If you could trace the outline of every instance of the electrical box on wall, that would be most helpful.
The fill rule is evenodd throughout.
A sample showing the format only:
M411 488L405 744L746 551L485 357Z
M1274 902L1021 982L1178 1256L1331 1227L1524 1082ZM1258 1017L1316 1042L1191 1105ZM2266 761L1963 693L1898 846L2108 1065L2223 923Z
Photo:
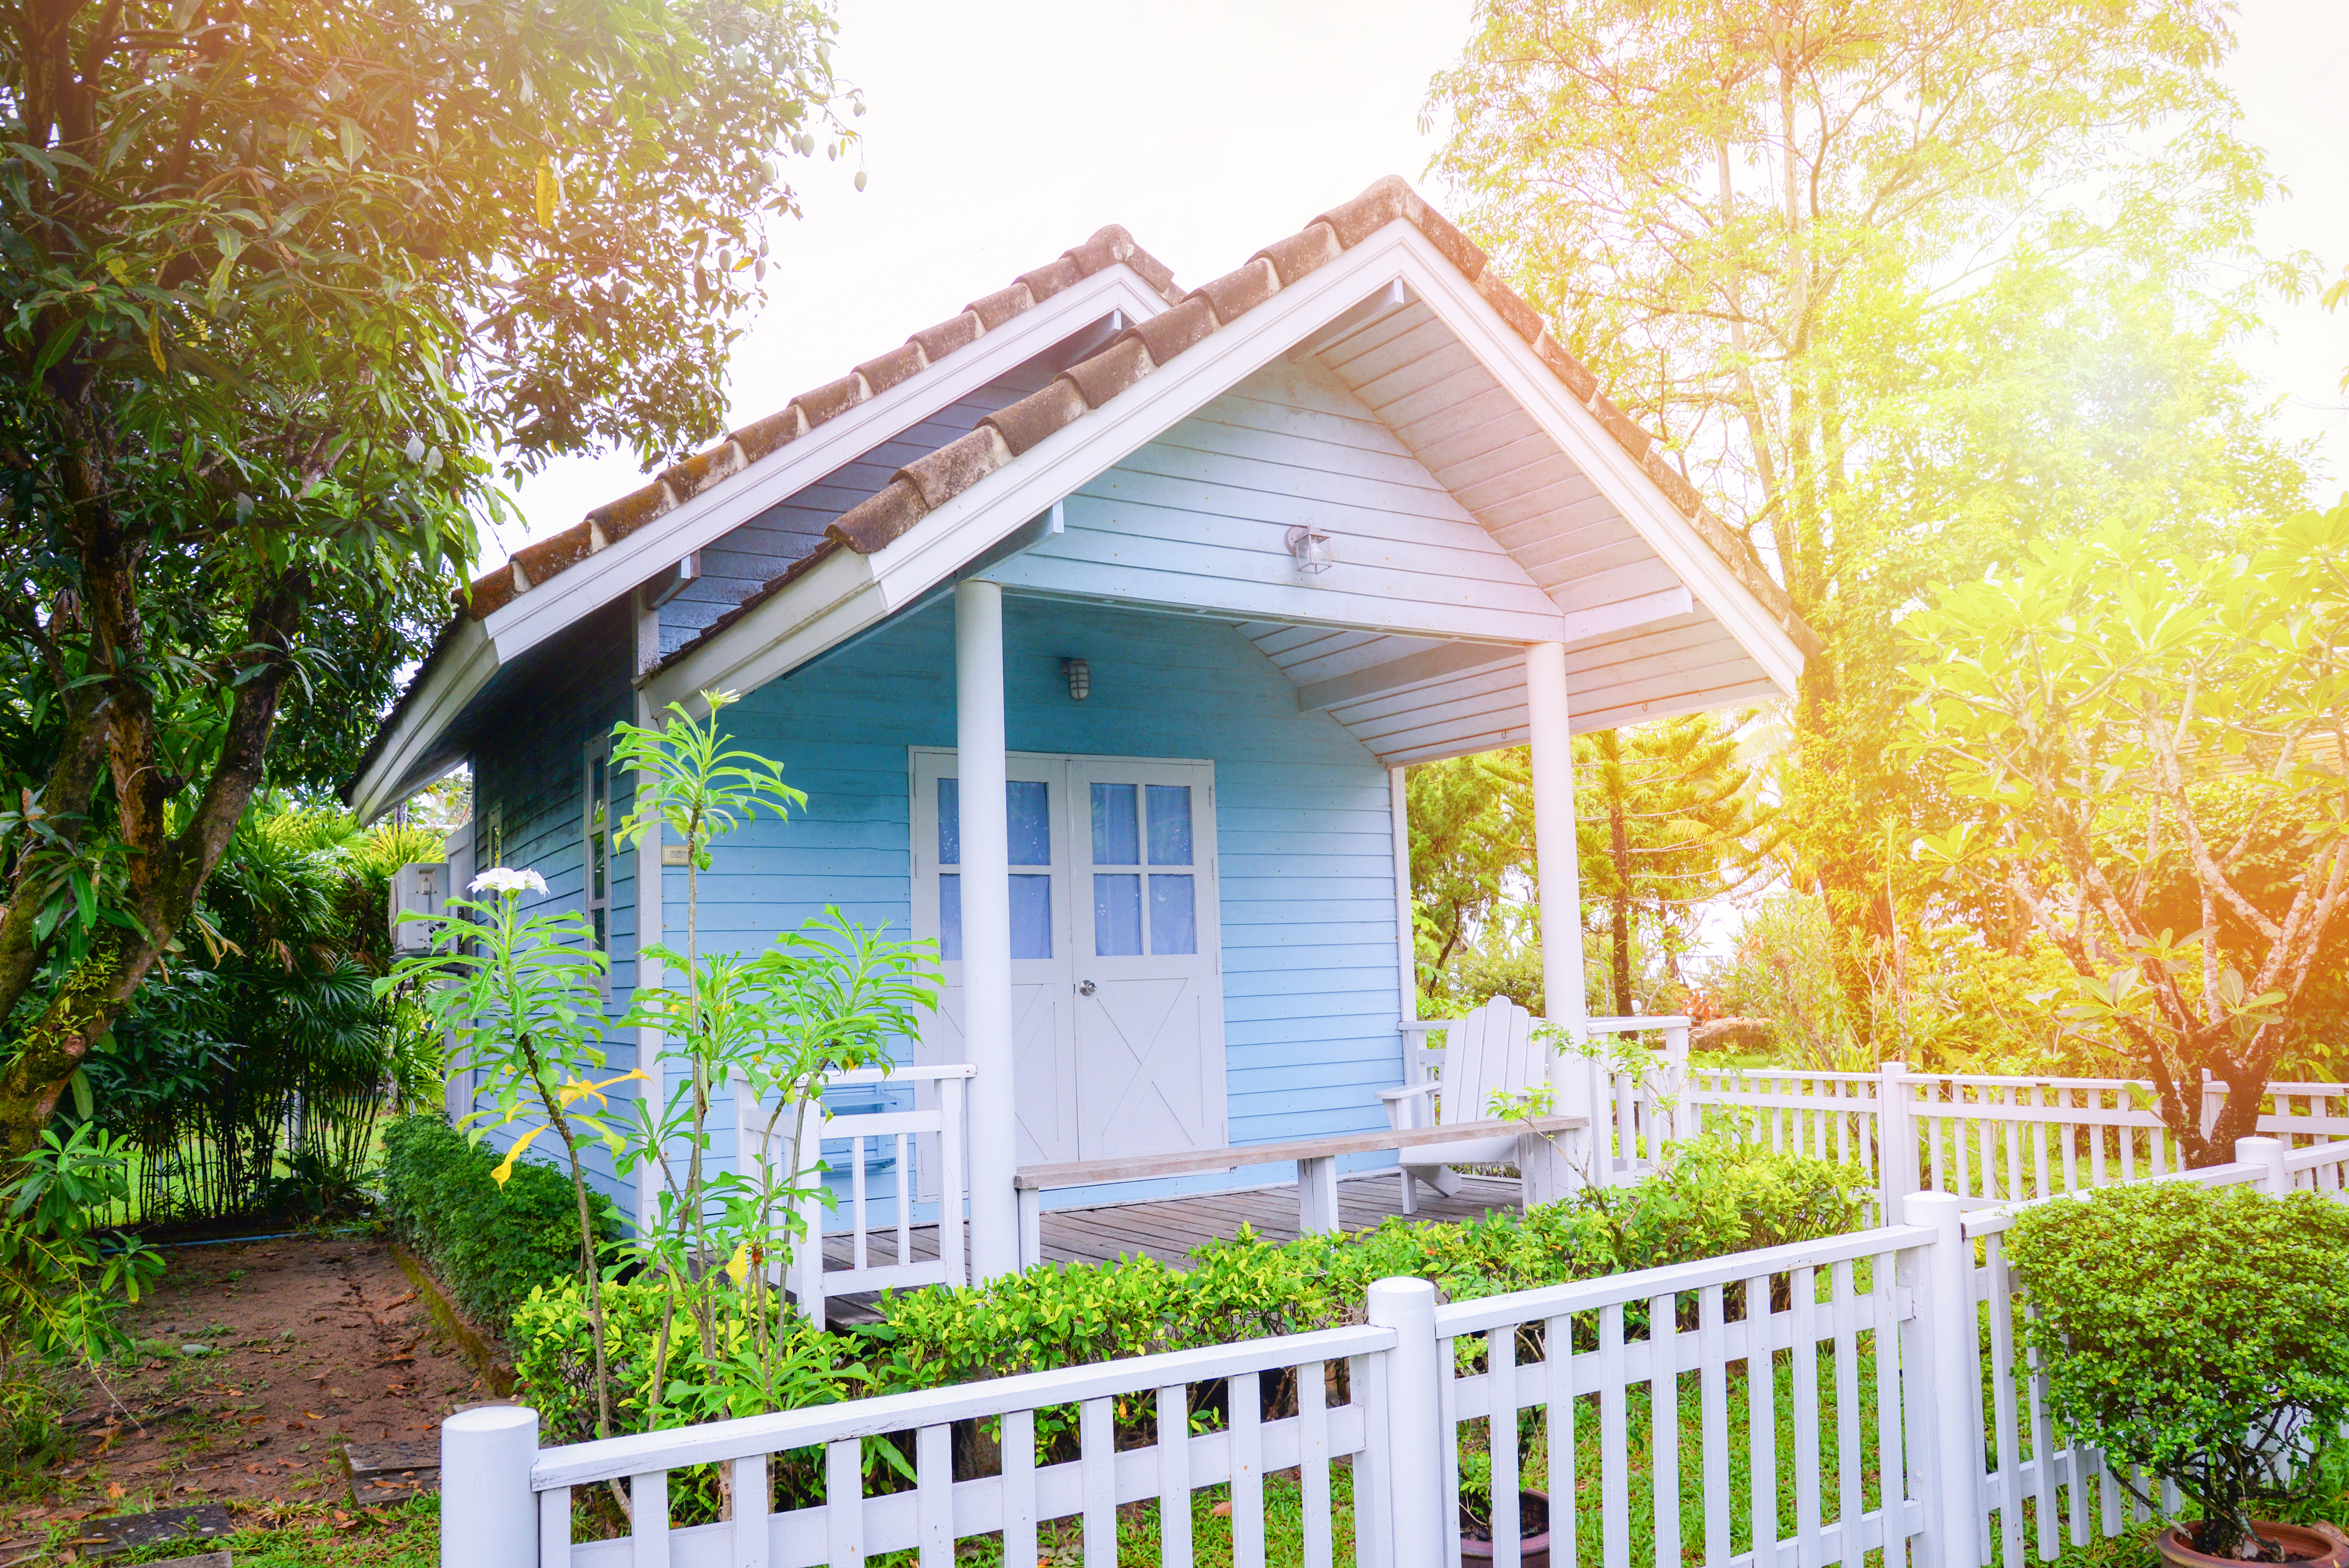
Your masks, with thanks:
M410 862L396 868L391 880L389 900L393 952L401 954L419 954L430 950L437 921L446 915L446 902L450 893L450 869L447 862ZM412 914L432 917L430 921L404 920L402 915Z

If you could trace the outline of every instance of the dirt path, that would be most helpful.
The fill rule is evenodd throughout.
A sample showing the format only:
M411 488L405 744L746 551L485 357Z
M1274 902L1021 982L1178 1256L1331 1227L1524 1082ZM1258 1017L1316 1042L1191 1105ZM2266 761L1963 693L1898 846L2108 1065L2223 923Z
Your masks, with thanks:
M52 1471L49 1496L0 1527L0 1549L14 1536L78 1511L134 1511L207 1499L251 1503L347 1501L347 1490L338 1453L343 1444L430 1440L441 1418L463 1407L495 1402L466 1357L441 1334L382 1240L360 1236L175 1248L160 1288L127 1318L143 1356L115 1365L103 1384L88 1382L76 1453Z

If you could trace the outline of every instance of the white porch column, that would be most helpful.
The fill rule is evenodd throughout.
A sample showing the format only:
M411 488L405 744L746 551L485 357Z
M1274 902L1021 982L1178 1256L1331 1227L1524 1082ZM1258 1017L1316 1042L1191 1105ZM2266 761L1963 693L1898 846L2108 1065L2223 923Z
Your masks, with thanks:
M1018 1209L1013 1183L1017 1148L1009 898L1007 778L1001 589L991 582L964 581L956 586L957 759L966 1058L976 1070L969 1088L969 1229L973 1280L979 1284L1018 1271Z
M1575 793L1565 652L1562 643L1529 645L1526 655L1537 871L1537 894L1540 923L1546 1018L1565 1026L1577 1046L1586 1037L1586 1010ZM1549 1072L1557 1113L1597 1119L1591 1064L1571 1051L1550 1057ZM1577 1174L1553 1154L1543 1162L1551 1168L1539 1177L1528 1169L1528 1202L1560 1196ZM1599 1147L1594 1130L1563 1135L1560 1141L1578 1163L1588 1159L1593 1181L1603 1180L1593 1150Z

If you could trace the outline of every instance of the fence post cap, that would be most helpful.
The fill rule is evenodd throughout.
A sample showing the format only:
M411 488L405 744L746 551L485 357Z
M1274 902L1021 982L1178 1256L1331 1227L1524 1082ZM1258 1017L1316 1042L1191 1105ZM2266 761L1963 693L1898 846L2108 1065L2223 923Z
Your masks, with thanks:
M2235 1149L2240 1152L2246 1150L2262 1152L2270 1149L2281 1149L2284 1147L2282 1140L2270 1134L2260 1134L2242 1137L2235 1140Z
M442 1429L468 1434L504 1432L524 1428L535 1430L539 1423L539 1413L530 1407L511 1405L483 1405L459 1411L443 1419Z
M1959 1222L1963 1212L1963 1200L1956 1193L1939 1191L1921 1191L1906 1194L1902 1200L1903 1221L1910 1225L1937 1227Z
M1435 1287L1431 1281L1411 1276L1391 1276L1373 1281L1366 1291L1368 1319L1373 1324L1386 1326L1413 1321L1431 1321L1435 1303Z

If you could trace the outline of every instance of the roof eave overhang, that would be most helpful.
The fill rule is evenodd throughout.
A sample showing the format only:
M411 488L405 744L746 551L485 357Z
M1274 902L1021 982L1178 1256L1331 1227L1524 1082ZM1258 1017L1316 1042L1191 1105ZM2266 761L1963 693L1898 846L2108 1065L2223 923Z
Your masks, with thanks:
M460 615L418 676L419 687L397 710L348 792L349 804L362 824L371 822L444 770L449 764L435 758L441 740L470 703L488 684L501 665L494 645L481 623Z
M1805 661L1801 647L1589 408L1580 404L1476 288L1416 227L1398 219L1278 292L1110 400L926 514L904 534L869 556L841 549L745 616L656 674L649 684L656 702L688 699L716 686L741 690L775 677L923 597L1040 513L1399 277L1410 284L1561 449L1615 501L1628 522L1720 621L1782 694L1793 695ZM1561 610L1557 639L1572 641L1579 633Z
M669 513L511 601L479 622L460 612L443 648L435 653L388 721L387 732L349 790L353 809L370 820L439 773L418 766L500 668L656 574L905 428L913 427L1065 338L1083 323L1118 310L1133 321L1148 319L1169 308L1164 296L1127 263L1110 265L1014 316L956 354L837 416L719 485L686 500Z

